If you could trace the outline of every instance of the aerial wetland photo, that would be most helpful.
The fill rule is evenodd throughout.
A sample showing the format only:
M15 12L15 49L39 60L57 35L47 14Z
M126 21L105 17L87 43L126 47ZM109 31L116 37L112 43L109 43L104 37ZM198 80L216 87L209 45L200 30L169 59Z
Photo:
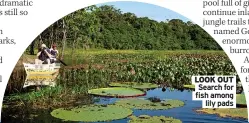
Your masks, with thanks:
M150 4L135 2L111 2L89 6L73 12L63 17L52 23L34 39L20 57L11 75L6 88L1 114L3 123L98 123L208 123L212 122L217 123L240 123L248 121L246 101L242 86L239 78L232 63L226 54L215 40L201 27L185 17L168 9ZM192 76L197 76L200 75L207 76L205 75L236 76L236 108L202 108L202 102L193 100L192 94L195 90L195 86L191 81ZM201 89L214 89L218 88L202 85Z

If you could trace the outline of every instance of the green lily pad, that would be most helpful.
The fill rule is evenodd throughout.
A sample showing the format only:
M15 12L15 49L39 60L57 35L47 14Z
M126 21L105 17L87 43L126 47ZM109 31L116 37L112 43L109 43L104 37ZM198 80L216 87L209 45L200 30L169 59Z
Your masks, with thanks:
M247 105L246 101L245 94L236 94L236 104L243 105Z
M132 98L128 99L123 99L116 101L117 102L113 105L124 107L127 108L140 109L157 110L163 110L179 107L184 106L184 102L179 100L164 100L160 102L152 102L149 100L143 99L139 99Z
M52 116L63 120L66 121L75 121L90 122L94 122L107 121L121 119L125 118L131 115L132 115L132 110L130 109L120 107L111 105L90 105L88 106L83 106L79 108L68 109L68 110L62 108L54 110L51 113Z
M111 88L102 88L89 90L88 93L90 94L99 96L112 97L122 98L127 97L133 97L142 96L146 95L146 92L139 90L131 88L118 87L115 87Z
M109 86L116 87L129 87L139 89L153 89L158 87L158 85L157 84L149 83L145 83L131 82L113 82L109 84Z
M195 85L183 85L184 88L191 89L195 89Z
M175 119L171 117L159 116L153 116L151 117L147 115L141 115L137 117L135 116L131 116L129 122L130 123L182 123L182 121L178 119Z
M247 108L219 108L215 109L209 108L204 108L196 110L197 112L202 113L211 114L215 114L221 117L239 118L240 119L248 119L248 115Z

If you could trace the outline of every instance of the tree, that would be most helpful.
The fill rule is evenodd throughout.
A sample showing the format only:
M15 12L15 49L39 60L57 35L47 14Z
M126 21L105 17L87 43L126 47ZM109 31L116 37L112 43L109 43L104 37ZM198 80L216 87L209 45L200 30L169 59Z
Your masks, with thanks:
M81 48L85 49L92 48L119 49L130 49L153 50L157 50L198 49L202 49L221 50L221 48L213 38L206 32L202 28L190 21L186 22L179 19L168 19L164 22L158 22L147 17L138 17L133 13L124 13L119 9L113 6L105 5L100 7L94 6L90 6L74 12L60 19L54 23L45 30L37 37L36 41L33 41L30 46L30 54L33 54L32 50L35 44L40 41L49 45L56 43L61 44L62 50L60 57L63 57L64 51L66 47L72 47L72 54L76 48Z

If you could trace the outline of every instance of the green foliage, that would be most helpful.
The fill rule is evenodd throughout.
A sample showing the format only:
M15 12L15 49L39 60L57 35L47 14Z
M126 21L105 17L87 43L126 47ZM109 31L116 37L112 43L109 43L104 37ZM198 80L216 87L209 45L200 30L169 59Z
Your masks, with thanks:
M184 88L191 89L195 89L195 85L183 85Z
M199 53L198 51L194 52L185 52L153 51L143 53L136 51L130 51L126 53L126 51L102 51L100 52L94 51L93 53L92 51L81 53L76 53L79 55L78 60L80 61L83 59L87 61L82 61L89 64L77 65L70 68L65 68L61 70L61 75L63 75L59 77L59 83L65 83L69 86L76 85L80 86L93 85L90 83L98 83L98 85L103 85L103 87L107 87L109 82L132 82L143 83L166 84L172 87L179 88L183 88L183 84L191 84L191 76L196 75L237 75L235 70L232 64L229 59L224 53L220 52L203 52ZM91 88L98 88L96 87L88 87Z
M113 6L104 5L99 7L95 6L90 6L86 8L76 11L64 17L53 24L49 27L37 37L36 41L41 40L49 46L52 42L57 43L62 48L63 30L66 29L67 47L82 49L96 48L113 49L157 50L177 50L181 49L185 50L194 49L221 50L220 46L216 42L213 38L200 27L198 25L191 22L184 22L178 19L174 19L163 22L158 22L147 17L138 17L132 13L122 13L122 11L117 8ZM30 48L34 47L34 41Z
M141 50L91 50L87 51L79 50L75 50L75 54L77 57L77 65L72 64L69 66L61 68L57 81L57 86L54 88L44 88L40 91L22 93L23 82L25 79L23 70L19 71L16 70L11 76L7 88L5 95L7 101L21 100L22 101L28 101L35 104L54 106L59 106L65 103L69 104L73 101L78 100L78 95L86 95L89 89L102 88L108 87L111 82L116 82L120 83L125 82L136 82L141 84L146 83L161 84L175 88L183 88L183 85L187 84L191 84L191 76L196 75L236 75L236 72L231 62L224 52L216 51L157 51L151 50L145 52ZM66 56L70 54L70 51L66 50ZM18 92L13 95L9 95L11 92ZM66 60L65 63L70 64Z
M247 105L246 101L245 94L236 94L236 104L243 105Z
M145 95L145 92L135 89L130 88L114 87L112 88L106 88L92 89L87 92L90 94L91 94L99 96L115 97L132 97L141 96Z
M73 87L68 88L65 86L59 85L55 87L43 87L39 90L31 90L30 92L20 93L16 93L8 95L5 96L5 103L12 105L13 102L18 103L18 105L23 105L23 106L27 105L31 105L33 106L32 108L46 109L49 108L54 107L58 107L69 106L75 104L86 104L93 103L93 96L90 96L86 95L86 93L87 89L84 87L78 87L77 85Z
M121 106L127 108L141 109L154 110L164 110L174 108L180 107L184 106L184 102L179 100L164 100L160 102L153 102L149 100L143 99L139 99L131 98L129 99L123 99L119 100L114 104L117 106Z
M141 115L137 117L135 116L131 116L129 122L130 123L182 123L181 120L170 117L160 116L151 116L145 115Z
M197 112L209 114L215 114L220 116L221 117L237 118L244 119L248 119L248 115L247 108L220 108L214 109L208 108L204 108L202 109L198 109Z
M29 101L33 101L38 100L42 98L52 97L58 94L62 94L63 92L63 88L60 86L59 86L55 88L51 87L43 88L39 91L33 91L29 93L25 93L16 95L10 96L9 100L11 101L12 99L12 101L17 100Z
M51 113L51 115L57 118L61 119L65 121L76 121L91 122L108 121L126 118L127 117L132 114L132 110L125 108L115 106L111 105L88 105L84 106L70 109L64 109L62 108L54 110Z

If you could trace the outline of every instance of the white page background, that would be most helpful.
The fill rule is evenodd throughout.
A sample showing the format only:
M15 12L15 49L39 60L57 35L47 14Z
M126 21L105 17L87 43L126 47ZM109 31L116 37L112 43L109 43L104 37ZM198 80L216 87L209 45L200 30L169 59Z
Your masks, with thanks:
M0 102L2 102L6 86L9 78L13 69L19 58L24 51L33 40L44 30L53 23L64 16L72 12L90 5L102 3L107 2L113 2L116 0L91 0L87 1L81 0L33 0L34 4L32 7L14 7L20 9L25 9L29 11L29 16L0 16L0 27L3 31L3 35L0 35L1 38L5 38L7 36L15 39L16 45L6 45L0 44L0 54L3 58L3 62L0 66L0 75L2 75L2 81L0 84ZM176 12L188 18L198 25L202 26L203 17L202 12L203 11L202 4L203 0L149 0L133 0L131 1L143 2L152 4L167 8ZM212 27L207 27L209 28L204 28L221 46L228 55L232 61L238 73L246 55L246 54L234 55L229 54L229 45L222 45L221 39L224 38L224 35L212 35ZM248 92L248 84L244 82L245 74L239 74L245 92ZM225 37L230 38L246 38L246 35L225 35ZM241 47L249 47L246 45L235 45ZM219 7L208 7L211 8L217 9ZM232 18L236 19L239 18L235 16ZM0 110L2 106L2 103L0 103ZM13 7L3 7L6 8L15 8ZM249 65L245 64L245 67L249 66ZM249 96L245 93L247 98ZM120 1L125 1L123 0L117 0ZM228 26L224 28L229 28Z

